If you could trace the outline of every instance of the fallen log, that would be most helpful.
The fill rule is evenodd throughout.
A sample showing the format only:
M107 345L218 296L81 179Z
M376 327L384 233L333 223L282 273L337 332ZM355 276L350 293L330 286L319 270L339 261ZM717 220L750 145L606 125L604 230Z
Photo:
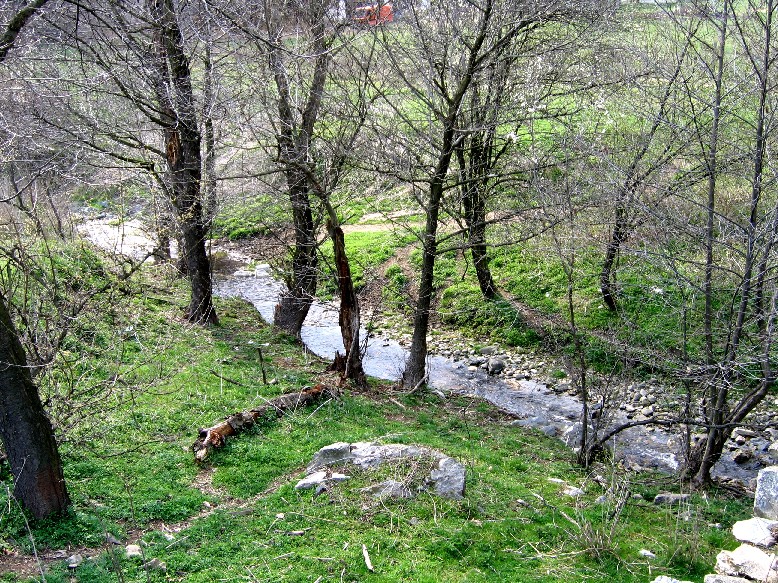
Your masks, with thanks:
M257 408L232 414L221 422L209 428L199 428L199 436L192 447L196 462L203 462L211 450L220 448L225 445L227 437L236 435L259 423L283 416L286 412L295 410L315 402L328 395L336 396L335 391L322 384L318 384L313 387L307 388L299 392L284 394L269 400L263 405Z

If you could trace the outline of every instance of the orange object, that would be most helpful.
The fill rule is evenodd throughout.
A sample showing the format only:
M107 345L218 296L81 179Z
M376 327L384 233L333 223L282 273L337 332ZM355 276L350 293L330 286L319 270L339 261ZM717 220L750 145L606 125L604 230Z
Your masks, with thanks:
M356 7L354 10L353 23L368 26L376 26L393 21L394 17L392 6L390 3L382 4L367 5Z

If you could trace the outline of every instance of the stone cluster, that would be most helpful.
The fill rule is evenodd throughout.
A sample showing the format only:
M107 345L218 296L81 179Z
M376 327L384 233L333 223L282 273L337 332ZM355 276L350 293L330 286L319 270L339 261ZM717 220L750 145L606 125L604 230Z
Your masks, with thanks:
M463 498L465 489L465 469L462 464L440 452L420 446L400 444L382 444L366 442L349 443L339 442L320 448L306 468L306 476L297 483L295 488L299 490L315 488L317 493L321 493L335 483L349 480L349 475L335 472L330 468L338 466L354 465L364 469L374 469L388 462L406 459L428 461L430 470L416 489L423 489L442 497L458 500ZM417 493L405 482L389 479L363 489L363 492L379 497L407 498L413 496Z
M717 557L715 568L716 573L707 575L703 583L778 583L778 559L776 555L778 538L778 466L771 466L759 472L754 504L754 518L737 522L732 529L733 536L742 544L732 551L723 550ZM665 576L656 579L651 583L687 583Z

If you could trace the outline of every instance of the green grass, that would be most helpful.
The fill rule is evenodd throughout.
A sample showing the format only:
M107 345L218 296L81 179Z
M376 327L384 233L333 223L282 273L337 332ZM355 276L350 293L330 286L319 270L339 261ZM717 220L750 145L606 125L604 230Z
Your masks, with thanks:
M389 231L385 232L352 232L345 234L346 252L348 256L354 285L358 292L371 277L371 271L375 269L393 256L396 250L413 242L415 238L409 235L401 236ZM320 290L320 296L328 299L337 293L337 283L332 276L322 279ZM323 263L329 273L334 273L334 258L331 242L326 242L321 248Z
M83 418L68 430L62 445L67 482L74 501L74 512L63 520L33 524L30 533L16 504L8 498L9 474L0 472L0 552L31 553L31 536L39 552L60 548L99 547L107 531L120 538L140 536L146 559L156 558L166 563L166 571L144 571L141 558L126 558L120 546L111 555L104 550L75 570L78 580L100 583L117 580L119 571L124 581L312 581L317 580L374 581L646 581L650 565L637 554L642 547L657 553L650 575L665 572L685 578L700 577L709 570L720 547L734 544L727 531L708 526L713 522L730 524L748 514L748 502L715 497L695 498L689 509L671 510L630 498L623 514L613 519L611 503L594 503L605 490L579 467L559 441L510 425L487 405L470 399L387 398L384 386L301 410L233 439L201 468L194 463L190 447L199 429L232 412L258 405L266 398L310 384L326 364L302 354L292 340L264 325L251 307L240 301L218 302L222 325L205 329L181 323L175 295L171 303L136 299L132 304L136 327L121 357L114 390L101 414ZM462 501L445 500L424 494L412 500L378 501L358 491L382 477L408 478L413 468L401 464L383 469L380 476L348 469L353 478L318 497L293 489L301 470L317 449L335 441L378 440L432 446L464 462L468 472L466 496ZM596 472L649 498L661 487L651 476L622 475L617 468L602 466ZM583 498L569 498L549 476L586 489ZM263 343L268 377L279 383L263 387L256 346ZM69 581L71 576L63 562L53 564L47 581ZM84 355L83 370L100 369L99 355ZM367 547L376 573L367 573L361 549Z

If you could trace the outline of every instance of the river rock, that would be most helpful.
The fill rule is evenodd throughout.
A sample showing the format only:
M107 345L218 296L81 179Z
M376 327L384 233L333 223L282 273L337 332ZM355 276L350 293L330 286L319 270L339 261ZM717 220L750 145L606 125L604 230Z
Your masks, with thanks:
M719 574L745 578L766 583L778 583L778 570L773 566L776 557L748 544L744 544L733 551L722 551L716 558L716 570Z
M577 449L581 447L581 441L583 433L583 425L580 421L570 426L563 432L562 439L566 446L573 449ZM591 437L594 433L594 429L590 425L586 434Z
M772 466L760 470L758 475L754 503L754 512L755 516L772 520L778 520L778 466Z
M491 355L496 353L499 351L499 347L495 346L485 346L487 347L482 347L478 352L482 355Z
M487 364L487 370L488 374L492 375L496 375L504 371L506 365L504 360L497 358L490 358Z
M758 436L758 432L746 428L740 427L733 429L731 436L734 438L738 436L741 436L745 438L753 438Z
M769 520L762 518L755 517L750 519L736 522L733 526L732 531L733 536L740 542L768 548L772 546L777 542L773 533L778 525L778 521Z

